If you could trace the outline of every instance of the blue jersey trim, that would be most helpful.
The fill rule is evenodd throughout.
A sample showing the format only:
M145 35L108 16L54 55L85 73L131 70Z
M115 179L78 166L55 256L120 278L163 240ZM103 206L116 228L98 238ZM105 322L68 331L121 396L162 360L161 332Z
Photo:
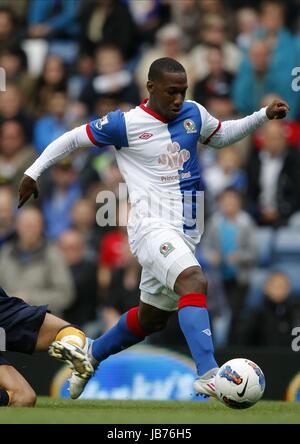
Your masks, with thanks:
M100 146L114 145L118 149L129 146L128 141L124 113L119 110L109 113L105 116L99 119L92 121L88 124L87 131L89 137L93 144Z
M197 228L197 223L196 218L199 192L204 192L204 185L200 173L200 169L197 151L197 144L201 133L202 121L200 110L196 104L192 102L185 102L179 115L176 119L168 124L168 130L170 134L172 142L180 144L180 149L189 151L189 158L178 171L180 177L179 182L180 190L182 194L183 212L184 221L183 230L188 234Z

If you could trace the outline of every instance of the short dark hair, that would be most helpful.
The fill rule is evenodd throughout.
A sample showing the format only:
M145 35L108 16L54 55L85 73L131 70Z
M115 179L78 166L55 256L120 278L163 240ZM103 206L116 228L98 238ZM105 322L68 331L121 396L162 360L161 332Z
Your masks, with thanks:
M185 69L182 64L181 64L177 61L174 59L166 57L164 57L156 60L151 64L148 75L148 80L154 81L160 79L163 72L174 73L186 73Z

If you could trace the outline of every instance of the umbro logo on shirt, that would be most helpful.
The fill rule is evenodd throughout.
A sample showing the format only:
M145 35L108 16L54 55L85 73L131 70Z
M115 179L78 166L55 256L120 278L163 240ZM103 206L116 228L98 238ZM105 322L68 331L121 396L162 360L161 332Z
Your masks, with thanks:
M153 135L152 133L148 133L146 132L142 134L139 136L139 140L140 139L146 140L152 137Z

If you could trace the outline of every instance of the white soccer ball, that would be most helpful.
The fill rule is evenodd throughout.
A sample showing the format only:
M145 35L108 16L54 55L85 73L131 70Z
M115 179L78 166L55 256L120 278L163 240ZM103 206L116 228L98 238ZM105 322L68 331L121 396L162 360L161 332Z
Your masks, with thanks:
M219 400L229 407L237 409L242 409L249 408L262 398L265 388L265 378L263 373L259 366L248 359L242 358L236 358L227 362L221 366L216 376L215 382L216 392Z

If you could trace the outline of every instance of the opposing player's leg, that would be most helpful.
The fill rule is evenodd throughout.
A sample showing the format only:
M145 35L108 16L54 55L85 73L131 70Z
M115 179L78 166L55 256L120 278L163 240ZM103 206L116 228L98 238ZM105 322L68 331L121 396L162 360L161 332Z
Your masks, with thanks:
M195 362L199 377L194 384L195 391L200 394L215 396L215 390L214 379L218 369L218 365L214 357L214 349L211 335L211 331L206 302L207 282L202 270L199 266L191 266L182 271L176 279L174 286L174 291L179 295L178 310L178 314L180 326L184 334Z
M5 360L4 360L0 354L0 406L22 406L31 407L35 405L36 399L36 395L33 389L20 373Z
M4 290L0 286L0 326L5 330L6 336L6 350L31 354L35 351L47 351L50 344L55 340L59 341L63 350L55 357L68 363L70 367L75 369L84 376L92 374L93 369L84 351L86 339L85 335L82 331L75 327L70 325L65 321L47 312L47 306L33 306L26 303L22 300L12 296L8 296Z
M50 356L66 363L75 371L84 378L90 377L94 370L86 353L86 337L83 331L61 319L47 312L44 321L39 331L35 351L49 351Z

